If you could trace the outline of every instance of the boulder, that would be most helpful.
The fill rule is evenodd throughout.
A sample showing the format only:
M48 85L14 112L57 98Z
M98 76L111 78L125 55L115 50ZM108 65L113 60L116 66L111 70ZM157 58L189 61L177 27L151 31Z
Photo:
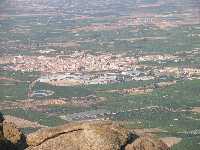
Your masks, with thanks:
M5 139L9 141L13 144L18 144L23 139L23 135L22 133L17 127L14 123L8 122L3 122L3 134Z
M53 128L48 128L39 130L34 133L27 135L27 143L29 146L26 150L55 150L53 149L60 150L166 150L169 148L165 144L161 144L155 140L151 139L151 137L139 137L136 133L130 132L124 128L118 125L111 122L83 122L81 123L72 123L57 127Z
M4 115L0 114L0 150L24 150L26 146L27 148L25 137L23 134L17 127L14 123L8 122L5 121L3 116Z
M126 130L125 129L113 124L110 122L89 122L87 123L74 123L66 124L66 125L54 128L44 129L38 131L27 136L27 144L32 147L30 147L29 150L52 149L62 150L67 149L72 150L70 149L77 150L81 149L84 150L110 150L119 149L123 146L127 144L128 139L131 139L131 134Z
M3 124L4 118L2 114L0 112L0 145L2 143L4 139L3 130Z
M126 146L126 150L167 150L169 149L168 146L161 141L152 137L145 135L147 136L142 136L135 140L133 143L129 144Z
M49 128L44 128L37 131L28 135L27 137L19 130L15 124L10 122L6 122L2 114L0 114L0 150L168 150L168 147L162 142L150 136L144 135L144 136L136 134L134 131L130 131L115 123L111 122L97 121L83 122L69 123L61 126Z

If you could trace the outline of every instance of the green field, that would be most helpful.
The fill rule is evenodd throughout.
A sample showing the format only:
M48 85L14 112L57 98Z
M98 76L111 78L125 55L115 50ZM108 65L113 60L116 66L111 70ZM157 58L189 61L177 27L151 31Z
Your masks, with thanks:
M106 116L115 121L125 121L128 128L159 128L168 132L158 134L158 136L174 136L183 138L182 142L174 146L172 150L176 150L180 149L185 150L189 148L192 150L196 150L198 146L199 135L195 135L179 134L183 132L196 130L200 130L200 114L191 112L192 107L200 106L200 80L184 81L179 81L175 84L164 89L154 89L153 92L146 95L123 95L116 93L109 93L105 91L107 90L120 89L146 86L151 84L155 81L148 81L144 82L138 81L134 81L126 83L120 83L104 85L94 85L70 87L56 87L45 84L37 84L34 88L35 90L40 89L52 90L56 92L52 98L65 98L86 96L90 94L95 94L100 97L105 97L107 100L90 107L86 107L50 106L47 108L48 112L37 112L30 110L15 109L13 110L3 110L3 114L8 114L24 118L29 120L36 121L44 125L53 126L65 123L66 122L57 116L64 114L64 115L69 114L99 109L108 110L117 114ZM6 88L2 86L1 95L1 100L27 99L27 90L28 83L20 83L20 84ZM14 97L5 99L4 95L11 95ZM158 106L154 109L148 108L150 106ZM11 76L14 78L21 78L16 76ZM47 113L55 114L52 116ZM8 77L12 74L8 73Z
M120 54L137 58L144 55L155 54L164 55L168 54L180 57L180 59L155 61L140 61L137 65L144 65L144 72L151 74L164 67L193 68L200 68L200 34L199 3L195 0L190 1L186 0L174 0L170 1L158 0L109 0L103 1L95 0L85 3L85 0L76 0L73 5L66 5L67 1L60 0L44 2L40 2L41 8L33 1L27 2L20 0L14 2L5 0L0 0L0 55L13 57L18 55L39 56L44 55L46 56L69 55L74 52L84 51L95 55L98 53ZM179 137L183 139L179 144L173 146L172 150L199 150L200 144L200 133L195 135L186 133L191 131L200 130L200 113L191 112L192 107L200 107L200 80L196 79L192 80L169 76L165 79L158 79L146 81L133 81L121 83L98 85L64 86L55 86L44 83L37 83L30 89L29 89L32 82L41 77L44 73L38 72L6 71L3 67L16 64L2 64L0 66L0 77L12 79L0 79L0 103L7 106L8 105L29 99L28 94L30 91L52 91L55 93L47 97L31 97L32 100L40 102L44 100L61 99L70 103L74 99L79 104L53 105L37 106L37 108L10 107L13 109L6 109L2 108L1 112L5 114L11 115L40 123L47 126L55 126L67 123L59 116L93 112L99 110L105 111L104 116L97 114L99 118L106 118L123 124L128 128L159 128L167 132L156 133L157 137L168 137L172 136ZM109 92L112 90L119 90L133 88L137 88L152 87L154 91L146 94L122 94L119 92ZM85 105L77 100L91 96L100 98L90 105ZM155 86L157 82L177 80L176 84L162 88ZM52 49L54 51L47 54L41 54L41 51ZM25 128L21 129L27 133L36 129ZM102 98L104 101L97 101Z

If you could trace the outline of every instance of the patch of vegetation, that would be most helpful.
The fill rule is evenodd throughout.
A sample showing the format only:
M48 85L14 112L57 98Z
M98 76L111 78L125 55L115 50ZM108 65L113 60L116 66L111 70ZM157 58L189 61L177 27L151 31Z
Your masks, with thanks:
M6 85L0 85L0 101L9 100L22 100L27 98L28 88L28 84L26 83L14 83L16 84Z
M38 72L29 72L13 71L0 71L0 77L4 77L11 78L22 81L33 81L37 79L40 75L40 73Z
M33 91L34 90L50 90L55 92L55 94L50 98L60 98L77 97L83 97L88 95L93 94L93 91L87 89L79 86L72 87L58 86L53 86L48 84L42 83L37 83L34 87Z

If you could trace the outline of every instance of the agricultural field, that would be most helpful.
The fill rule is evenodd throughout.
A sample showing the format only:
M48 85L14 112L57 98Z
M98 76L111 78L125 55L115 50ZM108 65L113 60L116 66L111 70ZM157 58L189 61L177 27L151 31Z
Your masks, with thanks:
M53 96L40 99L34 98L31 107L21 107L21 103L28 98L27 97L26 84L22 85L10 85L10 90L17 93L7 92L12 94L17 99L6 97L6 89L1 95L1 99L5 101L2 104L1 110L4 114L18 117L37 122L43 125L52 126L62 124L69 121L70 116L73 121L77 120L99 118L104 119L108 119L119 122L126 126L128 128L137 128L141 129L146 128L159 128L161 131L155 134L160 137L167 137L171 136L183 139L179 144L175 145L173 149L195 149L198 147L200 115L197 107L200 106L199 96L200 84L200 80L181 80L176 82L178 83L163 88L155 87L152 92L144 94L139 93L134 95L128 94L123 95L119 93L115 92L116 90L126 89L149 86L155 82L153 80L144 82L138 81L134 81L126 83L119 83L107 85L94 85L70 87L55 87L48 85L36 85L34 89L52 90L56 93ZM73 101L72 97L84 97L92 94L97 96L93 100L92 105L90 101L85 105L78 102L74 103L59 103L52 105L52 103L44 103L44 105L40 105L35 102L40 101L44 101L48 100L61 99L65 101ZM104 97L103 101L94 100L97 97ZM29 132L35 130L31 128L27 131L28 128L24 131ZM68 120L63 120L63 116L67 116ZM6 109L5 109L8 103L11 108ZM15 108L11 107L15 101ZM22 91L20 93L16 90ZM190 131L195 131L194 133ZM112 91L114 92L107 92Z
M90 120L111 120L131 129L151 134L169 142L172 150L198 150L200 142L200 19L200 3L196 0L94 0L90 1L86 0L33 0L0 0L0 111L10 119L17 120L16 122L25 133L31 132L43 127L60 125L68 122Z

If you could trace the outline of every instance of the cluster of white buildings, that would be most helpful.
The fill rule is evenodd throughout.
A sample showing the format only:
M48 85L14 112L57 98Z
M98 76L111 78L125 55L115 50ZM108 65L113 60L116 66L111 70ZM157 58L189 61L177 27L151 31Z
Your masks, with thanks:
M149 55L140 56L138 59L138 61L176 61L180 59L180 57L174 55L168 54L152 54L154 55L151 54Z
M137 61L134 57L122 56L121 55L105 54L94 55L90 54L84 54L80 53L80 54L65 55L53 57L43 56L11 56L9 56L14 58L10 59L9 58L9 63L13 65L9 68L18 71L16 70L25 71L38 71L46 73L70 72L80 72L84 71L88 72L95 71L116 70L126 70L134 65L136 65Z

